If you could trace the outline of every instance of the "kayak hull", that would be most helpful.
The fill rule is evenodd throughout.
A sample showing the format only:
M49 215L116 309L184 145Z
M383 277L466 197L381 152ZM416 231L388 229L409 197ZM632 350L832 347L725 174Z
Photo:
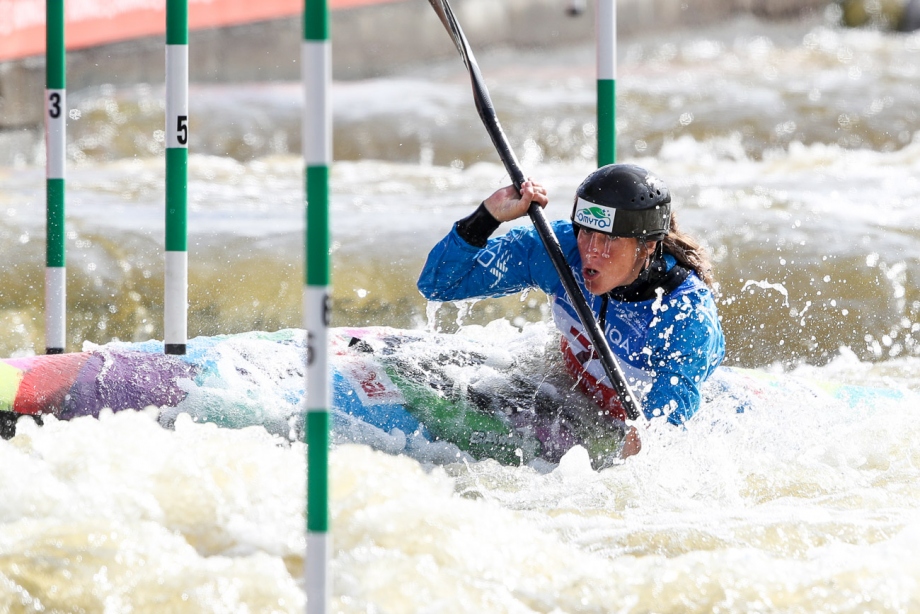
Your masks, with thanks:
M338 440L397 441L407 446L415 442L443 442L474 459L490 458L504 464L522 464L538 459L556 463L574 445L583 445L595 460L617 458L625 425L599 413L552 357L554 344L520 339L520 348L508 350L509 344L488 339L378 327L330 329L330 342L333 430L343 435ZM63 421L104 412L159 407L161 423L169 427L179 414L188 413L195 420L235 428L259 425L288 438L302 437L302 405L304 394L304 331L291 329L271 333L257 332L192 339L184 356L166 355L160 342L129 343L115 342L76 353L0 360L0 432L6 438L13 436L18 417L28 415L40 421L49 415ZM706 400L742 412L777 401L777 393L823 396L851 406L902 396L900 391L804 381L757 371L720 367L704 389ZM533 364L532 355L545 357Z

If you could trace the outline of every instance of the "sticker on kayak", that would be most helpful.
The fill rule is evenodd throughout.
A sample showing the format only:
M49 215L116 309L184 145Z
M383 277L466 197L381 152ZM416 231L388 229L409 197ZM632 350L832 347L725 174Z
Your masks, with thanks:
M361 356L341 356L336 362L336 367L344 378L351 386L358 396L364 406L401 404L405 402L403 395L383 369L372 360Z

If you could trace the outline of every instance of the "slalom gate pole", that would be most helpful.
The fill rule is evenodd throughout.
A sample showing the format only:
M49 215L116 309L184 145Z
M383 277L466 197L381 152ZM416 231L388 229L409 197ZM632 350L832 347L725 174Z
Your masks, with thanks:
M616 76L617 60L616 37L616 0L598 0L596 14L597 61L597 161L599 167L616 162Z
M185 354L187 342L188 284L187 227L188 145L189 134L188 115L188 77L189 73L188 54L188 0L166 0L166 194L164 314L164 349L166 354Z
M46 169L46 258L45 281L45 336L46 354L62 354L66 349L66 266L65 243L65 160L67 107L66 96L65 6L63 0L46 0L46 80L45 103Z
M303 29L304 35L301 58L305 100L302 124L302 147L305 169L306 225L305 242L305 283L303 299L304 325L306 332L306 402L307 480L305 585L307 596L307 612L311 614L325 614L329 608L331 589L329 570L331 539L329 531L329 443L331 392L328 364L328 329L330 317L330 280L329 171L332 159L332 130L330 96L331 84L331 47L329 37L329 9L327 0L305 0Z

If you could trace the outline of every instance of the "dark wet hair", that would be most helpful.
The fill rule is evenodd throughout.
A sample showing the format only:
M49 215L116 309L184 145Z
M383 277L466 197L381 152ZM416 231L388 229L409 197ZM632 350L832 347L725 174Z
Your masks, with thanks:
M675 214L672 210L669 232L662 241L663 252L671 254L683 267L693 270L705 284L712 289L713 285L712 265L708 254L701 244L693 237L680 230Z

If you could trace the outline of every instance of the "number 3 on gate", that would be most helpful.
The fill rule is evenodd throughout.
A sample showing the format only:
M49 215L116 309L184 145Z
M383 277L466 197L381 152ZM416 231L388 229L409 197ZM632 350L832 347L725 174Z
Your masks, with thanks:
M52 92L49 96L49 114L51 118L56 119L61 116L61 101L62 95L58 92Z

